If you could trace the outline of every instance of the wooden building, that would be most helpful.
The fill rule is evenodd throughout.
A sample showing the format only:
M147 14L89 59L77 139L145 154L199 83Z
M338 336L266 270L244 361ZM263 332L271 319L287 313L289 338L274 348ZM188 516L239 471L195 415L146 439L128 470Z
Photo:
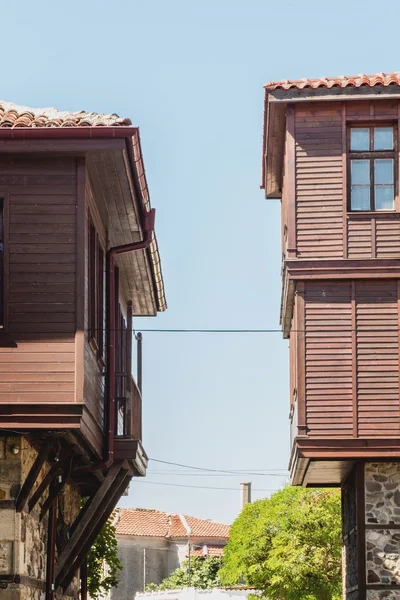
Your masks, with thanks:
M265 108L262 186L267 198L280 198L282 205L282 289L281 320L284 337L289 339L290 363L291 479L296 486L343 486L343 535L346 552L345 586L347 599L400 598L400 393L399 380L400 266L400 203L399 180L400 124L400 73L364 76L273 82L265 85Z
M0 451L0 598L13 591L13 598L33 598L44 589L48 598L53 598L56 589L67 596L77 597L79 585L77 574L92 543L133 477L146 475L147 457L142 445L141 406L141 384L131 376L133 320L137 316L150 316L166 309L162 275L138 129L116 115L60 112L54 109L33 110L0 101ZM28 537L33 530L39 538L28 548ZM2 529L2 524L11 519L13 526ZM85 577L81 596L85 598ZM88 498L82 510L82 498Z

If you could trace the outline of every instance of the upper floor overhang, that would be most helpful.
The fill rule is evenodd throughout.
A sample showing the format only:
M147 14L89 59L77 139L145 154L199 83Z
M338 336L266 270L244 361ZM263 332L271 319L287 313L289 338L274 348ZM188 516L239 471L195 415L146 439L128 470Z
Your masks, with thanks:
M109 224L109 243L111 247L143 240L143 217L151 210L150 196L144 166L139 129L130 125L130 119L121 119L115 115L99 115L95 113L70 113L49 109L29 109L0 101L0 154L34 154L71 155L85 158L87 174L96 194L103 199L106 220ZM123 275L122 282L133 302L133 311L135 316L150 316L165 310L167 306L160 257L156 235L154 233L150 247L137 253L135 258L125 256L118 258Z
M345 77L292 80L284 80L276 82L270 82L265 85L262 163L262 174L261 189L265 189L265 197L269 199L281 198L282 190L283 166L285 138L287 126L286 119L286 105L304 102L371 100L400 98L400 72L390 74L362 75Z

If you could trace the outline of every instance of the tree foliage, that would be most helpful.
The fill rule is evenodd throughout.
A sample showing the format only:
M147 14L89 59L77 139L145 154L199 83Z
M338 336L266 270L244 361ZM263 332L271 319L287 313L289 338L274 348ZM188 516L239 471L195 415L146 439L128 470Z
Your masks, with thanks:
M183 562L181 567L175 570L168 578L164 579L160 585L148 584L145 591L175 589L190 586L200 589L207 589L218 586L220 582L218 573L221 566L221 560L216 557L208 557L204 558L196 556L190 560L190 578L189 575L189 560Z
M115 533L115 528L110 519L104 526L92 547L88 555L87 562L87 582L89 595L93 600L97 600L105 596L110 589L118 584L120 572L123 566L118 557L118 545Z
M231 585L242 583L253 586L262 592L263 597L272 600L328 600L341 595L341 519L340 492L336 490L320 489L307 489L288 486L268 498L247 505L232 526L229 541L224 553L223 566L219 574L223 585Z

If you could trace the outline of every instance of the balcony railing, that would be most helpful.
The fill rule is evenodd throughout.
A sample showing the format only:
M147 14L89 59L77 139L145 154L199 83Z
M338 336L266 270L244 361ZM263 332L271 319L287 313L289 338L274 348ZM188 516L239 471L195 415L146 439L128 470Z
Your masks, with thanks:
M137 384L132 376L130 379L130 385L124 397L117 397L116 406L116 437L126 437L140 441L142 440L142 397Z

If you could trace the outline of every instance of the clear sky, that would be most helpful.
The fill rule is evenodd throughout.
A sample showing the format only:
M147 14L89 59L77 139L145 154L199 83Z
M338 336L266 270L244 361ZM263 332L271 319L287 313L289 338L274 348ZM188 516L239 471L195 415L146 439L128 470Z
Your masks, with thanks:
M162 258L169 309L156 319L136 320L136 328L278 328L280 297L280 202L264 200L260 184L263 83L270 80L399 70L397 38L383 22L396 22L398 3L394 1L337 1L199 0L86 0L1 2L2 37L1 98L30 106L55 106L61 109L113 112L130 117L140 128L152 204L157 210L157 231ZM279 334L250 335L150 334L144 334L144 445L150 457L215 469L286 469L288 462L288 346ZM152 463L147 480L134 483L120 505L153 508L230 522L238 513L240 480L251 480L256 490L277 489L285 479L278 477L207 477L156 473L167 467ZM238 488L234 491L163 486L154 483ZM270 493L257 490L254 499Z

